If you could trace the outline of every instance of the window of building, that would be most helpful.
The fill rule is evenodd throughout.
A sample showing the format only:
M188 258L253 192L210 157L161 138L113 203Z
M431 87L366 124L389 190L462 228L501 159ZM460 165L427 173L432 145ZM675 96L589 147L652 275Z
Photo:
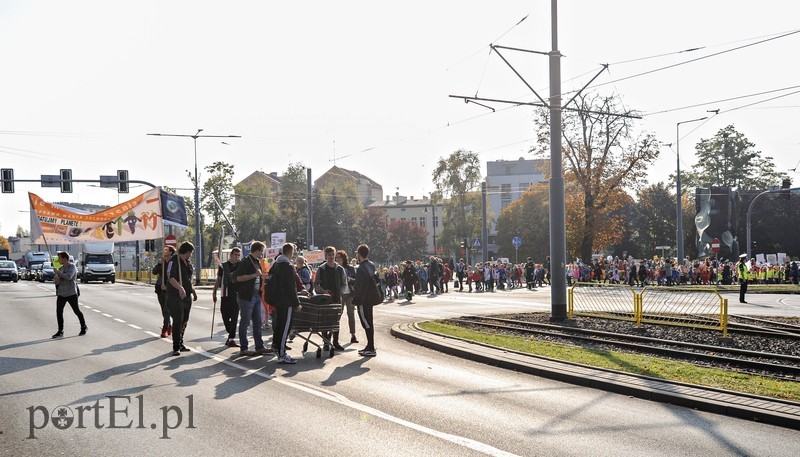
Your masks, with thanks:
M394 218L390 218L390 223L392 223L396 221L396 219Z
M432 220L433 220L433 226L434 228L438 228L439 226L439 221L438 216L434 216Z
M509 205L512 200L511 188L511 184L501 184L500 188L501 194L501 208L505 208L509 206Z
M420 217L419 220L419 225L422 227L426 227L426 218L424 217Z
M411 219L411 223L416 226L417 224L417 219L416 217L412 217Z

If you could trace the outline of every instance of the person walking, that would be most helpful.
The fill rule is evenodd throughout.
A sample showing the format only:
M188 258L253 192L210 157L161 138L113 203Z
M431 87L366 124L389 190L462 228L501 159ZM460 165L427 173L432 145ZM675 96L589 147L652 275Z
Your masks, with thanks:
M321 265L316 272L314 284L315 293L322 294L328 294L331 298L331 303L342 303L342 291L346 283L346 274L343 267L336 262L336 250L333 246L329 246L324 249L326 262ZM325 332L324 337L332 342L334 349L341 351L345 349L339 344L338 337L338 332L329 333ZM328 351L330 348L326 342L323 346L323 351Z
M739 303L747 303L745 300L745 295L747 291L748 281L748 273L749 275L748 267L746 263L747 254L741 254L737 263L737 271L739 282L740 287L739 296Z
M358 308L359 316L367 337L367 343L366 347L358 352L359 355L366 357L373 357L377 355L375 346L374 335L374 322L373 307L382 302L374 279L375 267L373 263L368 260L369 248L365 243L358 246L356 254L358 263L358 267L356 271L355 290L353 301Z
M275 318L273 328L273 346L277 341L278 363L283 364L295 364L296 360L288 355L286 344L290 332L293 313L302 309L299 301L296 280L296 272L290 260L293 256L295 247L292 243L285 243L282 248L281 253L275 260L270 268L269 275L270 281L268 286L271 306L275 308Z
M228 336L225 345L229 347L239 347L235 340L239 311L237 293L238 287L238 283L232 281L231 276L237 270L241 255L241 248L235 247L231 249L229 260L219 265L217 276L212 293L212 299L215 306L217 302L217 291L221 288L221 299L220 310L222 317Z
M271 349L265 348L262 333L262 317L261 288L262 272L260 263L265 247L264 243L257 241L252 243L250 252L246 258L239 262L236 272L236 280L238 284L237 302L240 314L239 331L239 341L240 349L239 356L252 356L273 353ZM248 343L247 332L252 323L255 350L248 350Z
M166 338L172 334L172 327L170 313L167 304L167 286L168 278L166 272L166 267L172 257L175 253L175 247L166 245L162 251L162 257L159 262L155 264L151 272L153 275L157 275L157 280L155 286L155 291L161 309L162 319L161 338Z
M170 259L166 269L166 276L168 282L167 295L167 304L174 326L172 334L173 344L173 357L181 354L190 350L184 346L184 336L190 314L192 302L197 300L197 295L192 285L193 268L189 261L194 250L193 244L189 242L183 242L179 247L178 252Z
M74 264L70 261L69 254L63 251L58 253L58 259L62 266L55 271L54 280L56 287L57 298L56 305L56 311L58 330L51 338L59 338L63 337L64 322L63 313L66 304L69 303L73 311L78 318L80 323L80 330L79 335L85 335L88 328L83 314L78 307L78 288L76 280L77 276L77 269Z

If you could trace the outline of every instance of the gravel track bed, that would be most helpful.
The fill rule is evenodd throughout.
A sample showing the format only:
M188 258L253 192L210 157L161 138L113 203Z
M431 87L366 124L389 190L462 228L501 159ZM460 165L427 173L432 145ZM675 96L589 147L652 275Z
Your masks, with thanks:
M581 317L577 317L560 324L566 330L573 328L593 330L714 346L728 347L754 351L796 356L800 356L800 344L797 339L778 338L737 334L729 332L729 340L721 342L721 332L708 330L674 326L645 324L638 330L632 322L609 319ZM582 341L547 335L533 335L508 329L496 329L450 321L449 323L485 333L509 335L583 347L588 349L611 350L629 353L650 354L646 351L637 351L630 349L625 349L609 344ZM698 366L726 369L751 374L781 378L791 380L799 380L794 375L771 371L754 370L723 363L701 360L691 361ZM552 324L549 313L535 313L529 314L497 315L492 317L538 323ZM772 318L769 320L798 324L799 318ZM747 359L747 356L724 353L718 354L730 358ZM672 360L687 361L686 359L673 358L658 354L651 355ZM787 361L776 361L775 363L790 365ZM713 350L704 352L714 354ZM690 349L681 348L684 352Z

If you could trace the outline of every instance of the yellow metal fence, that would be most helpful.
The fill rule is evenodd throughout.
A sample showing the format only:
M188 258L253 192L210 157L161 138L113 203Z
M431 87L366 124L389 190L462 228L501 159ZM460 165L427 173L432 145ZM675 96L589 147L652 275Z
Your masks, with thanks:
M723 331L723 336L727 336L728 304L715 288L646 287L639 292L627 285L588 283L576 283L568 292L568 311L570 318L576 316L589 316L634 321L638 327L644 322L649 323L686 326L719 330Z

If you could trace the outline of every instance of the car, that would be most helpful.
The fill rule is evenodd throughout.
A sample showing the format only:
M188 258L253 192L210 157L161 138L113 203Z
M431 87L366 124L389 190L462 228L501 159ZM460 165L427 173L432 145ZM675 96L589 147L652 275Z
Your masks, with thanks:
M39 282L44 282L49 280L51 281L54 279L55 273L54 269L51 263L47 262L42 265L41 270L37 271L37 278Z
M12 261L4 260L0 260L0 280L5 281L12 281L16 283L19 279L19 274L16 263Z
M40 264L35 264L30 267L27 274L26 279L26 280L30 281L31 280L38 280L38 272L41 271L42 265Z

